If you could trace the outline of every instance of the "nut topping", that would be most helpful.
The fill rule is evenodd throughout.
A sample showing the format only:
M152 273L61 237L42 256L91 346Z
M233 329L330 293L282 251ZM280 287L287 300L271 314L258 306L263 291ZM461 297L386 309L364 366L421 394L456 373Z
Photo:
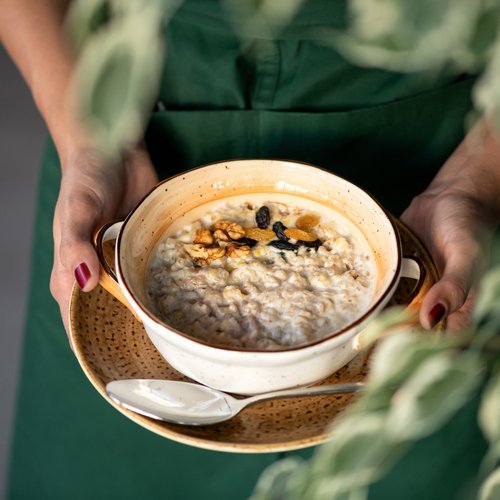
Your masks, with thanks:
M215 260L222 258L226 253L226 248L224 247L210 247L206 249L208 252L208 261Z
M240 258L245 257L250 254L251 248L247 245L229 245L226 249L226 253L227 257L232 258Z
M207 248L204 245L200 244L185 244L184 247L186 251L192 258L197 259L206 259L208 256Z
M232 239L237 240L245 236L245 231L243 227L239 224L234 222L222 220L217 222L212 226L213 230L221 229L227 233Z
M223 230L221 229L216 229L213 234L214 237L219 241L229 241L230 239L229 235Z
M202 228L197 230L195 237L193 241L194 244L211 245L214 243L214 238L211 232L207 229Z
M224 257L226 250L224 247L206 247L200 244L185 244L184 247L187 253L193 258L199 261L200 265L205 265L203 261L209 262Z

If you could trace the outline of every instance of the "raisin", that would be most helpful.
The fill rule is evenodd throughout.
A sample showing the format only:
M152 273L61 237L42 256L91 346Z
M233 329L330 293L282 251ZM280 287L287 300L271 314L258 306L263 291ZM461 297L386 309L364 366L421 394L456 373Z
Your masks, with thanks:
M263 206L256 212L256 216L255 216L257 227L261 229L265 229L269 226L270 222L270 212L268 207L267 206Z
M297 245L301 245L306 247L307 248L312 248L317 250L322 244L322 241L319 239L317 239L313 241L305 241L301 240L297 241Z
M257 243L257 241L251 238L244 237L237 240L239 244L240 243L248 245L250 247L254 247Z
M268 245L281 250L293 251L297 251L299 247L297 245L287 242L289 241L277 240L272 240Z
M289 238L286 236L285 231L287 228L282 222L278 221L273 224L272 228L278 238L283 241L288 241Z

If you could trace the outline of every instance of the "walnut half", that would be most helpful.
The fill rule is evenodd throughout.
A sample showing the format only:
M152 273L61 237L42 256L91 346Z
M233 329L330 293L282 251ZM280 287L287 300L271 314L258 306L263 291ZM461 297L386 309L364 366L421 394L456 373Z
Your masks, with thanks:
M192 258L197 259L205 259L208 257L208 253L207 249L204 245L200 244L185 244L184 247L186 251Z
M245 229L239 224L234 222L222 220L213 224L212 229L217 230L219 229L225 231L233 240L237 240L245 236Z
M206 247L201 244L185 244L184 247L187 253L200 264L205 265L210 262L222 258L226 253L226 248L222 247Z
M193 241L194 244L202 244L208 246L213 244L214 242L214 238L212 234L208 229L202 228L197 230L195 237Z
M249 246L247 245L229 245L226 249L226 253L227 257L232 258L241 258L245 257L249 255L251 250Z

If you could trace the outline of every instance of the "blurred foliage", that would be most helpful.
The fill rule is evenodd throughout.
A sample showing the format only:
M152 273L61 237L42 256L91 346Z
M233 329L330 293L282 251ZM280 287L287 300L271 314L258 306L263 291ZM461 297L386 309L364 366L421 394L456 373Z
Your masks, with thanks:
M181 0L78 0L72 4L68 19L68 25L78 56L74 93L79 111L96 148L112 159L118 157L122 151L137 143L143 133L158 91L165 53L165 44L163 38L163 27L179 5Z
M400 72L433 71L451 71L457 74L463 73L478 74L479 78L473 91L473 99L477 115L490 114L500 127L500 0L421 0L417 2L413 0L348 0L349 22L348 29L341 33L330 30L323 30L323 40L337 49L348 59L360 65L380 68Z
M485 482L480 491L479 496L479 500L498 500L500 497L500 468L498 468L493 472L492 472Z

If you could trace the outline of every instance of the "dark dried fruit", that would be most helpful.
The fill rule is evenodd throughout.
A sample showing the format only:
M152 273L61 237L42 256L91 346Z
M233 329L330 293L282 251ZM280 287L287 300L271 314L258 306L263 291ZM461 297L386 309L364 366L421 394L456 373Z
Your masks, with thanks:
M294 251L298 251L299 246L295 244L289 243L288 241L278 240L272 240L268 245L281 250Z
M265 229L269 226L270 222L270 212L268 207L267 206L263 206L256 212L256 216L255 216L257 227L261 229Z
M278 238L283 241L288 241L288 238L289 239L285 233L285 231L287 228L282 222L278 221L273 224L272 228Z
M313 241L303 241L301 240L297 241L297 245L301 245L306 247L307 248L312 248L317 250L322 244L322 241L319 239L317 239Z
M251 238L243 237L236 241L239 243L247 245L250 247L254 247L257 243L257 241Z

